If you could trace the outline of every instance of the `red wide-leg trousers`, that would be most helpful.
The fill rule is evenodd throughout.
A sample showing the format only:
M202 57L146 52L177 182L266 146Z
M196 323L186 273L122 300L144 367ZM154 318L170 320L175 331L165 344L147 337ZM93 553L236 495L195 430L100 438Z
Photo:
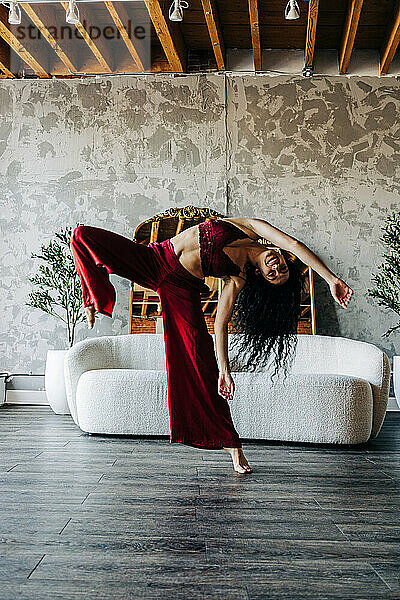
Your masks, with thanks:
M116 299L116 293L108 274L116 274L135 282L156 292L161 302L165 344L170 424L170 442L176 442L205 449L220 449L224 447L241 447L241 443L232 421L229 404L218 392L218 379L219 373L212 336L208 332L201 305L201 291L210 291L202 280L191 274L179 261L169 239L162 242L152 242L146 246L115 233L101 228L81 225L75 228L71 237L71 247L75 266L81 282L84 307L93 303L96 311L111 317Z

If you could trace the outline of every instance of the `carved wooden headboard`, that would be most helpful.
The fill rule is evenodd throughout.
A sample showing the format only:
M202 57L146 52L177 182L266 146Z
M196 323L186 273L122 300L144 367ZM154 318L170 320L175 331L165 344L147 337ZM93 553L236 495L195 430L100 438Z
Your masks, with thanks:
M171 208L164 212L156 215L139 224L134 233L133 241L149 243L153 241L157 241L161 242L178 234L182 231L203 221L226 216L218 212L208 208L199 208L191 205L185 207L175 208Z

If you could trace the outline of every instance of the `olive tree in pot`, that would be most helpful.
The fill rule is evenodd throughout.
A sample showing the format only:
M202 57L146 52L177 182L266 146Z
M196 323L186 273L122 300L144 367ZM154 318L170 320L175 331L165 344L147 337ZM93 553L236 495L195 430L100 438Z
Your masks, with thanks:
M52 240L46 245L41 245L40 254L32 253L31 258L41 259L45 264L39 265L39 273L29 278L30 282L36 285L40 288L29 294L29 301L26 305L37 308L62 321L66 326L69 349L73 345L76 325L86 319L82 301L82 291L80 281L74 263L70 245L70 240L72 233L72 227L66 227L55 233L56 240ZM50 406L56 414L70 414L66 396L64 374L64 359L68 349L60 350L48 350L46 359L45 376L45 385L46 395Z
M376 299L379 305L383 306L400 316L400 212L392 212L392 214L386 218L383 233L380 239L386 247L383 257L385 261L378 268L378 273L372 277L372 281L377 285L372 289L368 289L368 295ZM400 356L396 354L393 358L393 381L396 400L400 408ZM397 324L387 330L381 337L387 337L395 331L400 329L400 319Z

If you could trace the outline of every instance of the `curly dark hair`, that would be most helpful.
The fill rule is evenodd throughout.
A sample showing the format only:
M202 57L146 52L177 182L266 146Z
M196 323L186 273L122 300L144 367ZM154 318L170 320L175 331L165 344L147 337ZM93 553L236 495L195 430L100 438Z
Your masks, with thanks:
M286 250L281 250L289 269L289 276L285 284L275 285L267 282L263 276L255 273L256 267L249 262L245 266L246 282L237 297L231 319L232 327L232 333L240 333L244 335L233 336L232 345L239 345L240 363L245 370L254 371L256 366L265 365L273 351L275 353L274 370L272 378L283 368L284 376L287 377L289 362L293 360L297 339L296 332L301 309L300 304L304 280L300 261L294 259Z

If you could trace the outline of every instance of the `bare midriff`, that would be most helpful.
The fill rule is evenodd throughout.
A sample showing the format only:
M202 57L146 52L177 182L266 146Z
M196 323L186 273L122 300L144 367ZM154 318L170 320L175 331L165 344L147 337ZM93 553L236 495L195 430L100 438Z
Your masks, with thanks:
M201 268L201 263L198 225L195 225L169 239L172 245L175 253L179 261L185 269L187 269L191 274L200 279L204 279Z

